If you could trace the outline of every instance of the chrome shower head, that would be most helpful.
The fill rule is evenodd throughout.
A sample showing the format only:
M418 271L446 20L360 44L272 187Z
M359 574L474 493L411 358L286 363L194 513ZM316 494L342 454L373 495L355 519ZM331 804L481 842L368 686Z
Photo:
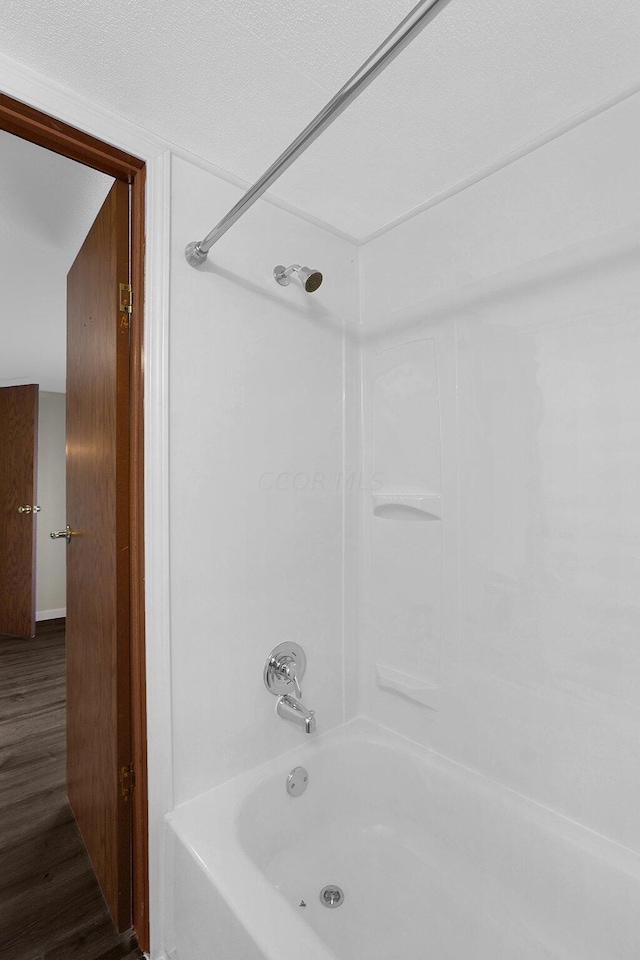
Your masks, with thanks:
M307 267L302 267L298 272L298 276L306 292L311 293L317 290L323 281L323 276L320 271Z
M274 268L274 277L279 284L285 286L289 284L291 275L295 275L302 285L306 292L311 293L318 289L323 280L323 276L321 272L316 269L302 266L296 264L285 268L284 265L279 265Z

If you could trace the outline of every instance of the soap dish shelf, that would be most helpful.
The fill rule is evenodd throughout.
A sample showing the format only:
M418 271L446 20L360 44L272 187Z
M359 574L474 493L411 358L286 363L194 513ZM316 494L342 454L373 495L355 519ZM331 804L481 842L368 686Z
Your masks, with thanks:
M438 710L439 694L439 686L425 679L408 674L376 662L377 685L382 689L397 693L405 698L434 710Z
M393 493L381 494L373 494L373 515L379 519L392 520L403 522L418 522L441 521L441 496L434 494L413 494Z

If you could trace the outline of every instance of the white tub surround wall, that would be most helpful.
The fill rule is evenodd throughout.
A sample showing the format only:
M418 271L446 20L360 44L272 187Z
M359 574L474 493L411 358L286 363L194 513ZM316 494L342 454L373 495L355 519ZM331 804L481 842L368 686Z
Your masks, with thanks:
M66 436L66 394L41 391L39 397L38 454L38 500L41 510L37 517L36 602L36 620L45 620L66 615L66 564L65 541L52 541L49 535L51 530L65 529L66 521L66 488L65 484L66 468L65 454Z
M640 852L640 781L636 760L640 715L637 704L640 544L637 492L640 487L640 360L637 159L640 99L635 96L459 195L400 226L361 250L364 300L365 464L392 476L385 514L379 498L363 496L365 547L360 658L361 708L366 715Z
M356 440L345 436L345 388L353 392L353 376L345 377L345 333L358 319L357 253L352 244L271 205L259 203L214 247L207 263L197 270L185 263L183 248L238 199L240 190L181 160L174 160L172 186L171 393L171 501L172 645L175 801L184 801L294 746L303 734L299 728L275 716L276 698L264 688L262 666L271 649L284 640L297 640L307 653L307 670L302 686L304 704L316 712L319 731L344 721L343 632L345 473L351 469L344 447L354 450ZM325 280L317 294L307 295L297 283L281 288L272 277L277 263L302 263L322 270Z

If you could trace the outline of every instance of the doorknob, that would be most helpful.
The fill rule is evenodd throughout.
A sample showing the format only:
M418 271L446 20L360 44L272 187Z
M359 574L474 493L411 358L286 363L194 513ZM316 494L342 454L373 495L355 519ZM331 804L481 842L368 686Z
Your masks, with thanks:
M39 506L24 505L26 506L18 506L18 512L22 514L29 514L33 512L34 514L40 512L41 507Z
M72 536L77 536L77 533L73 532L68 524L65 529L60 531L54 531L50 533L50 539L60 539L65 538L67 543L70 543Z

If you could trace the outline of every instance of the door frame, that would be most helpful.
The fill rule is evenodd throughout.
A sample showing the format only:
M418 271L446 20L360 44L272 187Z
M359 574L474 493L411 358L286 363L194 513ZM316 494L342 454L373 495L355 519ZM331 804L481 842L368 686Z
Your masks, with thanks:
M141 948L149 951L149 820L148 811L145 616L145 542L144 499L145 484L144 397L144 353L145 202L146 168L144 161L0 92L0 129L107 174L130 185L131 219L130 257L133 304L130 344L130 412L129 435L130 457L130 527L131 729L135 787L132 799L132 924Z

